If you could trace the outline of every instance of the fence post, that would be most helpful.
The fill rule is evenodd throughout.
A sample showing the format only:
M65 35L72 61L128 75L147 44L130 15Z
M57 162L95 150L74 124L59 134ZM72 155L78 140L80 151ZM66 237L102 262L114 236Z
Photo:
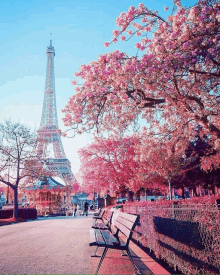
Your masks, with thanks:
M175 252L174 254L174 270L177 271L176 258Z
M218 208L220 211L220 199L217 199L216 202Z

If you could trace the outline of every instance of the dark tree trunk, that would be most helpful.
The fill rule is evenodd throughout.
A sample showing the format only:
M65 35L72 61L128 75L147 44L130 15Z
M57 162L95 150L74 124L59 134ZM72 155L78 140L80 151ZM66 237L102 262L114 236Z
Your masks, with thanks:
M7 187L7 197L6 204L10 203L9 202L9 184Z
M16 185L14 189L13 188L14 192L14 210L13 215L15 219L18 219L18 189Z
M184 186L181 187L182 191L182 199L185 199L185 193Z
M130 201L134 202L133 201L133 198L134 192L130 191L128 191L129 202Z
M194 196L198 196L196 188L196 186L193 186L193 194Z
M211 190L212 190L212 194L215 195L216 194L215 190L215 186L213 184Z

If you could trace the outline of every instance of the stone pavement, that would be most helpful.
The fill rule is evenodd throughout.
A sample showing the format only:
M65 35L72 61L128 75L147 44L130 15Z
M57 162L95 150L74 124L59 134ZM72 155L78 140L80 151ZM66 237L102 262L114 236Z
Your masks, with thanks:
M90 257L94 253L95 247L89 247L90 234L90 230L92 222L92 215L87 217L67 217L43 218L33 221L8 225L0 227L0 274L67 274L94 274L99 261L101 257ZM121 256L121 251L108 250L107 254L98 273L101 274L133 274L134 270L127 256ZM142 274L170 274L160 266L137 246L132 241L130 246L133 253L135 262ZM97 254L101 255L103 249L99 248Z

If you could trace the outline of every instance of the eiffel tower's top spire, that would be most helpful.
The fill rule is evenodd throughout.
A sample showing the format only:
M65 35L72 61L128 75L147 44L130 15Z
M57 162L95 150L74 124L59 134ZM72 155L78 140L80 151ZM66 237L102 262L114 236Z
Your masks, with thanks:
M49 53L54 53L54 57L55 55L55 50L53 46L52 45L52 39L50 39L50 46L48 46L46 51L47 55ZM52 34L51 33L51 35L52 35Z
M47 55L47 59L46 78L45 87L44 98L42 114L41 118L40 129L44 128L49 129L57 129L58 127L57 111L56 106L55 84L54 67L54 62L55 50L53 46L52 45L52 40L50 40L50 46L48 46L46 51Z

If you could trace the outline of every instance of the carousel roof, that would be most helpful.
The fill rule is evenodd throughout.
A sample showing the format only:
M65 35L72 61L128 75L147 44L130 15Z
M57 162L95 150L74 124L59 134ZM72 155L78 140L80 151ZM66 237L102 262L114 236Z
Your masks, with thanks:
M57 186L61 186L60 187L64 185L60 183L51 177L46 177L48 178L43 178L38 180L34 185L34 186L39 187L43 185L43 186L45 185L53 187Z
M46 189L50 189L53 188L55 189L59 187L60 188L62 188L66 186L62 184L51 177L44 177L40 178L36 183L34 183L32 187L30 186L26 187L27 190L31 190L31 189L33 190L42 189L46 187ZM60 181L62 182L61 178Z

